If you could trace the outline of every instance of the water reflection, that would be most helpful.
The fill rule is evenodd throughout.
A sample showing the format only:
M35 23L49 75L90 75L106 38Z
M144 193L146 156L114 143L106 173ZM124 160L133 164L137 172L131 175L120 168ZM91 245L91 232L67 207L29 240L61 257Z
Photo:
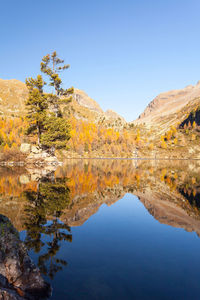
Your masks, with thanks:
M152 216L160 222L189 231L195 231L200 237L200 162L179 161L168 162L164 161L158 162L139 161L135 167L135 161L127 160L73 160L65 161L64 167L60 167L54 172L47 171L44 177L44 170L33 169L29 170L17 169L1 169L0 188L0 213L9 217L18 230L26 230L25 243L28 249L37 253L38 265L42 273L52 279L58 271L67 265L67 261L58 257L62 241L71 242L72 236L70 227L81 225L95 213L103 203L110 205L122 198L127 193L131 193L137 196Z
M71 230L69 226L59 221L59 219L62 215L63 211L69 203L69 195L70 191L66 184L66 179L57 178L56 180L53 173L52 175L44 178L42 177L37 183L37 190L27 190L22 193L27 203L24 208L25 215L24 218L24 228L26 232L25 244L29 250L33 250L37 253L40 253L43 247L47 245L45 253L38 255L38 266L42 274L48 276L52 279L59 270L62 270L62 266L66 266L67 262L57 257L60 247L60 242L64 240L65 241L71 242L72 240ZM52 239L45 244L44 242L48 236ZM47 222L50 217L51 221Z

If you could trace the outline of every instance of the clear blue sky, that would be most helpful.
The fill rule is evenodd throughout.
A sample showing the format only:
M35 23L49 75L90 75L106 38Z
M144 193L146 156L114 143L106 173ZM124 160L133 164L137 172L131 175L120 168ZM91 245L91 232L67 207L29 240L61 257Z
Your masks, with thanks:
M2 0L0 6L0 78L7 79L15 78L24 81L26 77L36 75L39 71L39 65L42 57L48 53L54 50L72 66L63 75L64 88L73 86L84 90L101 105L104 110L110 108L121 114L129 121L135 119L144 109L147 104L159 93L167 90L181 88L190 84L195 84L200 78L200 0L194 0L59 0L55 1L49 0Z

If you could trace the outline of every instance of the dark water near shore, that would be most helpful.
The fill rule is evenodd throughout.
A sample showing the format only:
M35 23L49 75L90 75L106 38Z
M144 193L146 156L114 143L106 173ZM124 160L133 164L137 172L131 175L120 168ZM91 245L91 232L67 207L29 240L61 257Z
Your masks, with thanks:
M184 299L200 299L200 162L196 161L150 162L138 162L130 160L79 160L68 161L54 172L50 170L1 169L0 192L0 214L8 216L20 233L21 238L25 243L30 255L47 281L52 285L53 291L51 299Z

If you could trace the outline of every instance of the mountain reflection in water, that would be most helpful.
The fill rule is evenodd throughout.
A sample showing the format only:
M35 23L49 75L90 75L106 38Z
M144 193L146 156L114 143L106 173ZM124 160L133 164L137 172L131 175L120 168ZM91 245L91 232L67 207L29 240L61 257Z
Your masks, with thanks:
M55 172L47 171L44 177L44 170L13 168L0 168L0 214L7 216L11 221L18 231L26 231L24 241L28 249L36 253L38 266L43 274L52 279L58 271L63 269L67 265L67 261L59 258L59 254L62 241L72 242L71 227L80 226L98 211L99 207L103 204L111 205L128 193L137 196L152 216L161 223L184 229L190 232L194 231L200 237L200 161L174 161L170 162L164 161L142 161L138 162L130 160L68 160L62 167L58 167Z

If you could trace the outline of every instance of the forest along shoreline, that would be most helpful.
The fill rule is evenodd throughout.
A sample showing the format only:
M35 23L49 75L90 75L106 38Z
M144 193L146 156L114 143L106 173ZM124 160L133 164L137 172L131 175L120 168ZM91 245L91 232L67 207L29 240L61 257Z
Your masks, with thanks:
M152 159L200 159L200 82L193 86L187 87L177 91L162 93L150 102L144 112L135 121L127 122L122 116L111 110L103 111L99 104L83 91L73 87L65 89L62 80L62 72L68 69L69 65L64 64L64 60L60 59L55 51L42 58L40 65L40 73L34 78L28 77L25 83L15 79L11 80L0 80L0 163L11 165L16 164L57 165L66 158L129 158ZM163 105L163 96L166 100Z
M108 156L109 157L86 155L83 156L76 153L66 156L60 155L60 153L56 152L53 154L50 152L44 150L37 145L33 145L26 143L22 143L20 147L20 151L17 151L13 153L8 152L7 155L0 154L0 166L24 166L28 165L39 166L48 168L48 166L53 168L52 170L58 166L63 164L63 161L69 159L119 159L124 160L128 159L141 160L200 160L200 157L186 157L184 158L179 156L178 153L173 153L173 155L167 156L157 152L152 155L149 152L150 155L145 156L138 152L133 151L133 156L124 157L120 157Z

